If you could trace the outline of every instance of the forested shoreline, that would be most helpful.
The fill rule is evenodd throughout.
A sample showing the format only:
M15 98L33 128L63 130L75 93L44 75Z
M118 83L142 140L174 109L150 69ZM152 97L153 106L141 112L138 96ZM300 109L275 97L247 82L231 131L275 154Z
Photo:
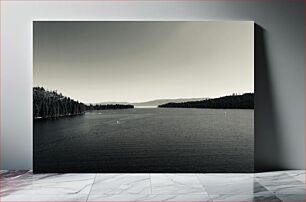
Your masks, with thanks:
M204 108L225 109L254 109L254 93L246 93L242 95L237 95L225 96L218 98L211 99L207 99L200 101L194 101L178 103L169 103L157 106L160 108Z
M83 115L86 111L99 110L129 109L135 107L130 104L108 104L104 105L100 104L91 104L87 105L81 102L74 100L55 91L46 90L42 87L33 87L33 119L50 118L56 118L66 116ZM254 109L254 93L246 93L242 95L238 95L224 96L219 98L200 100L202 101L193 101L177 103L170 103L158 105L159 108L199 108L232 109Z
M124 105L122 104L109 104L105 105L97 104L95 105L91 104L88 106L86 106L86 109L89 110L105 110L120 109L127 109L134 108L134 106L129 104Z
M109 105L87 105L78 101L76 101L66 96L64 96L56 91L52 91L46 90L42 87L33 87L33 119L50 118L55 118L67 116L82 115L87 111L94 110L102 110L121 109L125 109L134 108L134 105L123 105L119 104Z

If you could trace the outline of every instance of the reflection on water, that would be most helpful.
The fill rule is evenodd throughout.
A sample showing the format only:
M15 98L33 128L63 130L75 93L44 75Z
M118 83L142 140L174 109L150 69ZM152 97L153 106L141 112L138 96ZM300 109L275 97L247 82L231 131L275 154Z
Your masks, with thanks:
M159 106L136 106L135 104L134 108L157 108Z

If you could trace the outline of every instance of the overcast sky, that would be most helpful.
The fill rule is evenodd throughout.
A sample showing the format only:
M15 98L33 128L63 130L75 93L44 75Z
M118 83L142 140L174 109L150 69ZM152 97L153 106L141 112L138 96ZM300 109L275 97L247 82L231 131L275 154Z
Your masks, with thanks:
M184 98L217 97L237 93L254 92L254 63L253 59L254 49L254 30L252 22L34 22L34 65L33 86L40 86L60 92L67 96L85 103L95 103L107 101L118 101L137 102L167 98Z

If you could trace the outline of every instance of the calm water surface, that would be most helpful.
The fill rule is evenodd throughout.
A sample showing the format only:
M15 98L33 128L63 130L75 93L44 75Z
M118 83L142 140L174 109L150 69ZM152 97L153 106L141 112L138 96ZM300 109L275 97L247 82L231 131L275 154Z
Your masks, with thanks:
M97 111L88 112L84 115L50 120L34 120L34 171L39 172L110 172L115 173L122 172L126 173L145 172L175 172L179 173L196 172L253 172L254 134L254 110L194 109L146 108L137 108L133 109Z

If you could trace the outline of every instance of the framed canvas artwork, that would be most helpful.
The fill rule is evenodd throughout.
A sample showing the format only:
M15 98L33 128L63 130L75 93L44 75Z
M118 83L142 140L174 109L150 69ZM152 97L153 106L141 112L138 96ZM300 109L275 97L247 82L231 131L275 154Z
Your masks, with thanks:
M70 172L139 173L200 173L253 172L254 164L254 23L247 21L33 21L33 150L33 167L35 173L55 172L60 173Z

